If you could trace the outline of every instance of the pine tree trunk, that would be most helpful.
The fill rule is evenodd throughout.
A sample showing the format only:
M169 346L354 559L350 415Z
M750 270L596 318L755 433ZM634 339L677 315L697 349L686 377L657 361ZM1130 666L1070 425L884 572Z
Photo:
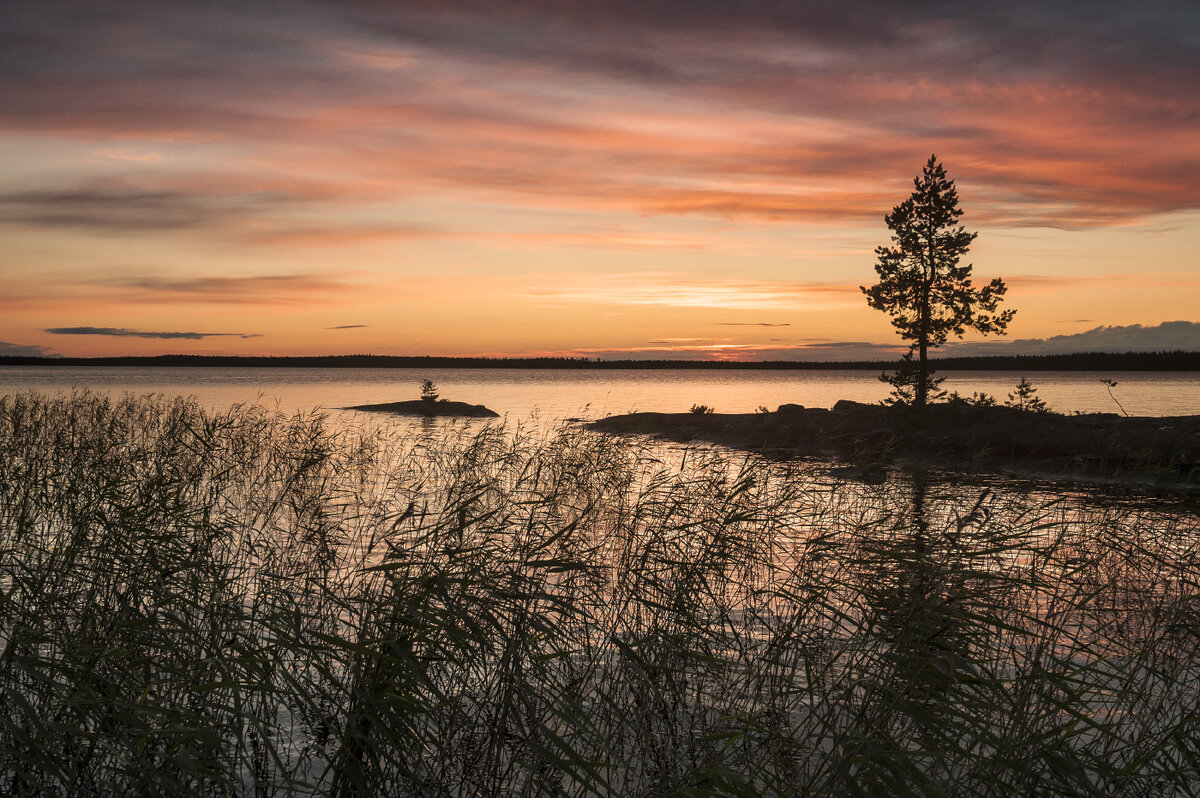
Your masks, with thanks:
M927 403L928 372L927 353L931 322L930 289L932 267L930 267L922 286L922 304L920 312L920 326L918 342L919 357L918 362L918 382L915 397L915 406L923 409Z
M919 342L919 353L918 382L915 399L915 405L920 408L925 408L927 401L928 372L927 359L927 340L923 335Z

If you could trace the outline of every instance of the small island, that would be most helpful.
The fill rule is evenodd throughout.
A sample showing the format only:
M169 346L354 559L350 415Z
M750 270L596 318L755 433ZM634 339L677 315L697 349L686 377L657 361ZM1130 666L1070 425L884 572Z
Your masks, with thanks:
M496 412L482 405L439 399L438 389L432 380L424 379L420 386L420 399L396 402L351 406L340 409L373 412L380 412L411 416L432 417L493 418L500 416Z
M340 409L373 412L380 412L412 416L439 417L494 418L500 415L483 405L444 400L429 402L421 400L410 400L397 402L361 405L342 408Z

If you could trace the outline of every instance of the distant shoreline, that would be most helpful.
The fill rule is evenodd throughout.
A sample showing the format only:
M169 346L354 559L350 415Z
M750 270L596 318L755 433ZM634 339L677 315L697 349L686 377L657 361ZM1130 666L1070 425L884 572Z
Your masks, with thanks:
M158 368L172 367L223 368L371 368L406 369L456 368L467 369L628 370L887 370L895 368L897 360L847 361L747 361L743 362L676 360L608 360L556 357L514 358L361 355L272 357L186 355L162 355L145 357L99 357L91 358L0 356L0 366L100 367L107 366ZM932 359L932 366L939 370L1055 371L1200 371L1200 352L1173 351L1138 353L1080 353L1045 355L950 357Z

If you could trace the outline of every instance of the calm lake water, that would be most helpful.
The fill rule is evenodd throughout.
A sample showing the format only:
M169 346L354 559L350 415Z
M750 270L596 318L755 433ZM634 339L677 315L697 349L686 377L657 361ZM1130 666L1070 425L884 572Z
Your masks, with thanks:
M888 388L873 371L816 370L811 371L553 370L482 369L371 369L48 367L0 367L0 394L31 390L52 394L81 388L118 394L126 392L192 396L211 407L257 402L289 412L416 399L422 378L435 380L444 399L483 404L515 420L535 415L546 420L582 416L593 417L635 411L683 412L695 403L713 406L718 412L752 412L762 405L772 410L788 401L810 407L831 407L839 398L873 403L887 396ZM1131 416L1200 415L1200 372L1035 372L1027 375L1052 409L1062 412L1120 412L1101 379L1117 380L1113 393ZM968 395L981 390L1003 401L1021 375L1013 372L946 371L944 387Z

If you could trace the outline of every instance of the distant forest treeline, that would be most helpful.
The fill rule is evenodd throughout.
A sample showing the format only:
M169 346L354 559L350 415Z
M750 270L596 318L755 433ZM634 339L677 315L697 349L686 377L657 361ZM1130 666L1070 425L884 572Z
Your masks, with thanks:
M793 370L835 369L844 370L879 370L895 368L895 360L825 362L803 361L760 361L742 362L674 360L610 360L558 357L512 358L364 355L274 357L187 355L162 355L150 357L99 357L91 358L0 356L0 366L73 366L311 368L500 368L527 369L680 369L713 370L760 369ZM1200 351L1134 353L1082 353L1035 355L954 357L932 359L934 367L941 370L1068 371L1200 371Z

